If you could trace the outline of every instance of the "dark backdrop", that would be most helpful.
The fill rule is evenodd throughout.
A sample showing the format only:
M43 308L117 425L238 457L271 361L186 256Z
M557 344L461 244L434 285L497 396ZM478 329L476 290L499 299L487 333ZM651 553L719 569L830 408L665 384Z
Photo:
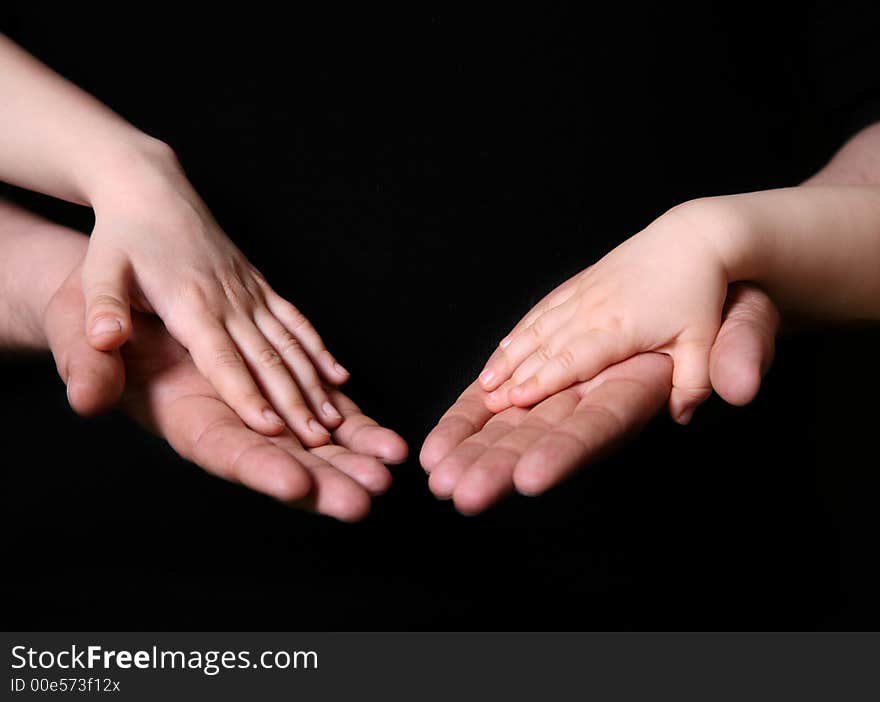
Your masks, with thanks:
M306 311L353 374L350 391L369 413L405 435L416 457L424 435L476 372L496 342L541 295L672 206L691 197L794 185L819 167L853 130L875 117L877 11L869 4L801 3L794 6L717 3L644 9L622 3L601 10L453 11L445 5L406 13L342 10L286 18L255 6L191 16L150 6L98 13L75 4L28 3L4 8L4 31L145 130L171 143L221 224L280 291ZM878 628L876 559L878 475L875 451L878 337L876 332L801 333L784 340L758 402L739 411L712 399L687 429L660 417L630 446L540 499L515 498L481 516L467 519L431 496L415 459L396 469L394 486L364 523L352 527L291 510L200 472L122 416L83 421L67 410L63 387L46 360L8 361L1 370L4 461L6 625L13 628L162 629L198 628L305 629L742 629ZM92 221L88 210L14 190L11 195L31 208L87 231Z

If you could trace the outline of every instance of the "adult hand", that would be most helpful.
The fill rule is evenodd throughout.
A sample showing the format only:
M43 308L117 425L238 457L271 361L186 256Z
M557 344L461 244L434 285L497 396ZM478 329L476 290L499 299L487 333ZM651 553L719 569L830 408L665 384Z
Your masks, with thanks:
M223 403L208 381L199 373L186 350L175 342L155 317L135 313L132 335L120 353L96 351L88 342L83 327L85 305L79 268L70 275L51 300L45 312L45 330L61 377L67 384L69 401L75 410L87 416L109 408L121 399L124 409L147 428L164 437L179 454L221 478L240 483L289 504L347 521L362 519L370 510L370 497L385 492L392 481L386 465L400 463L407 457L407 446L401 437L364 415L350 399L334 388L326 388L344 419L334 431L332 444L306 449L287 428L280 436L267 437L248 428L233 410Z
M612 366L590 381L569 387L529 409L512 407L493 415L485 406L486 393L475 380L444 415L425 441L419 458L429 477L429 488L440 499L452 498L458 511L468 514L481 512L515 490L527 495L539 495L636 432L665 405L671 389L672 360L664 354L644 353ZM752 401L772 360L779 315L767 295L755 287L740 284L731 286L721 326L710 355L710 376L714 389L731 404L742 405ZM563 284L536 306L520 324L526 324L549 299L560 293Z

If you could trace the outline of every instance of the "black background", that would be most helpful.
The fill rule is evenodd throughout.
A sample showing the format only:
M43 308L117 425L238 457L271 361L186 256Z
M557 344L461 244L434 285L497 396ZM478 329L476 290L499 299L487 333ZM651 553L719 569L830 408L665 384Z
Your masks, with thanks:
M226 230L277 288L306 311L353 376L350 393L372 416L406 436L415 458L426 432L478 370L496 342L541 295L675 204L692 197L794 185L815 171L854 130L879 116L876 62L877 4L827 3L791 5L723 3L643 7L621 3L604 9L452 10L445 4L404 12L336 8L323 14L276 15L255 5L182 17L182 7L126 6L112 14L65 5L30 3L5 8L3 31L148 132L173 144L195 185ZM878 334L869 330L795 334L781 341L776 363L756 404L738 411L713 398L686 429L660 416L637 441L540 499L514 498L481 516L467 519L431 496L415 459L395 470L395 484L364 523L351 526L293 511L196 470L121 415L84 421L72 415L49 362L11 359L1 371L4 456L5 628L174 629L873 629L880 627L876 549L880 487L875 444ZM38 211L88 232L90 211L13 189L10 196Z

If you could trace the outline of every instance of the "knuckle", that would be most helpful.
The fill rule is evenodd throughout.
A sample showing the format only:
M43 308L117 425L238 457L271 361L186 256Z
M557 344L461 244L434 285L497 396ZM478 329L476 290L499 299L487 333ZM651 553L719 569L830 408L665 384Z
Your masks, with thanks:
M546 345L542 345L537 349L536 354L541 361L545 363L551 360L554 355L550 348Z
M308 328L311 326L307 318L299 309L289 302L286 302L284 307L288 325L291 329L291 331L295 331Z
M235 309L245 309L253 303L253 296L237 275L219 276L217 283L226 301Z
M282 359L278 352L271 348L265 348L258 353L258 361L260 366L266 369L270 369L278 367L282 363Z
M301 344L293 335L288 332L286 332L279 342L279 350L283 356L298 355L301 351Z
M212 353L212 361L215 366L221 368L240 368L244 366L244 361L242 356L236 349L229 347L223 347L214 350Z
M209 293L209 288L200 281L196 280L187 280L181 285L179 296L183 303L188 306L200 311L207 311L215 309L217 301L216 296Z
M99 292L92 295L89 301L90 305L93 309L113 307L112 308L124 307L123 301L116 295L106 292Z
M239 406L246 406L259 408L267 404L266 401L258 391L250 391L242 394L238 401Z
M537 340L543 337L546 324L540 316L528 328L528 333L532 339Z
M559 351L559 352L556 356L556 363L563 369L569 371L574 369L576 365L576 355L571 348L565 347Z

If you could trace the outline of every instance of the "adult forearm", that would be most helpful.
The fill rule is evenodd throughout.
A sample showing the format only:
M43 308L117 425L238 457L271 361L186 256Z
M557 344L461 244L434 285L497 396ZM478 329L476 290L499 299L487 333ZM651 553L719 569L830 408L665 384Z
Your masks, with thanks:
M96 194L110 187L127 172L141 169L144 162L169 161L172 155L166 145L144 134L86 92L54 72L7 38L0 35L0 170L0 180L79 204L93 205Z
M46 349L47 343L43 327L43 313L49 300L63 281L84 256L88 241L86 237L64 227L48 222L0 199L0 348L27 349Z

